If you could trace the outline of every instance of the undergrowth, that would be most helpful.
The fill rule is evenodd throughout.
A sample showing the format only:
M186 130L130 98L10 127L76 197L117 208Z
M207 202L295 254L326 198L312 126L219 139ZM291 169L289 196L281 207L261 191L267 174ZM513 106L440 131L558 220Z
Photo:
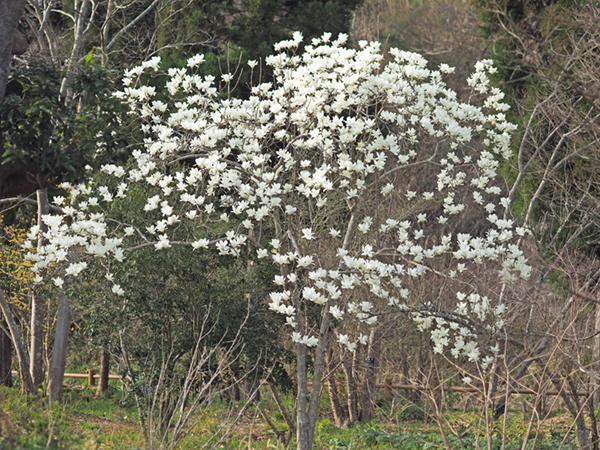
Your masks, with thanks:
M64 450L101 450L142 449L147 448L145 436L140 426L133 397L124 395L114 383L103 395L95 398L95 391L86 387L74 385L65 387L63 404L48 405L43 399L21 395L18 389L0 388L0 449L33 450L41 449ZM314 448L321 450L395 449L410 450L443 450L444 444L426 404L402 401L383 403L377 410L375 421L342 429L335 427L324 402L321 418L317 422ZM264 423L254 405L223 400L207 406L193 421L186 435L178 445L178 449L220 448L225 449L269 449L294 450L295 444L278 442L274 432ZM475 450L487 448L485 434L479 432L481 421L476 411L458 411L449 409L444 417L450 448L458 450ZM511 411L505 424L499 420L492 443L492 450L523 450L523 438L527 420L520 411ZM558 430L547 427L531 434L525 450L576 450L575 438L567 433L568 425ZM287 430L287 425L270 397L263 394L261 404L279 430ZM293 400L285 397L286 406L291 409Z

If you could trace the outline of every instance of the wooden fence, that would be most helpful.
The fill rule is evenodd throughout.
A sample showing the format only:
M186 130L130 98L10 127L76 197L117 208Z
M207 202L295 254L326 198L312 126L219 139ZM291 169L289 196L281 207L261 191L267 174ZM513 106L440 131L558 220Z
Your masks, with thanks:
M70 378L88 378L88 386L95 386L95 380L101 376L94 370L89 370L87 374L65 373L63 377ZM118 375L109 375L109 379L122 379L122 377ZM12 375L18 375L18 371L12 371Z
M389 384L386 383L382 384L376 384L376 388L414 390L422 391L439 389L439 387L428 386L421 386L402 384ZM534 395L538 394L549 395L560 395L560 391L551 391L539 392L536 390L528 388L517 389L510 389L510 394L527 394ZM476 393L481 391L481 389L470 387L456 386L452 386L448 389L453 392ZM577 395L582 396L586 396L590 394L587 392L578 392ZM504 392L499 388L498 393Z
M387 378L384 383L377 383L375 386L380 389L384 389L385 397L391 397L391 390L397 390L432 391L443 389L443 385L433 386L425 386L406 384L394 384ZM540 391L530 388L514 388L509 390L509 395L518 394L553 396L560 395L560 391L553 390L547 391ZM447 389L452 392L467 393L480 393L481 389L472 387L458 386L451 386ZM577 396L588 396L590 392L577 392ZM499 395L503 395L505 391L500 388L497 392ZM308 382L309 387L313 382ZM324 384L328 381L324 380Z
M391 390L409 390L424 391L439 390L441 386L423 386L407 384L394 384L387 378L384 383L377 383L375 388L384 389L386 397L391 397ZM560 392L555 390L542 392L529 388L518 388L509 390L509 394L545 395L550 396L560 395ZM88 386L95 386L95 380L101 376L92 369L87 374L65 373L64 378L88 378ZM472 387L456 386L452 386L448 389L453 392L468 393L478 393L482 390ZM109 379L123 379L118 375L109 375ZM589 392L578 392L577 396L588 396ZM12 371L12 375L18 375L18 371ZM307 383L312 386L312 381ZM503 392L501 389L499 393Z

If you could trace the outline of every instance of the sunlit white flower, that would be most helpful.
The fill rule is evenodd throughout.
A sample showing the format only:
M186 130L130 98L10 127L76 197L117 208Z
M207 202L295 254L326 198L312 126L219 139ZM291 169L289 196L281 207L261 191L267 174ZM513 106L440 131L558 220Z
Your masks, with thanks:
M313 260L312 256L305 256L298 259L297 263L299 267L308 267L312 265L313 264Z
M192 246L194 250L202 248L208 248L209 244L209 240L205 238L192 242Z
M124 290L120 287L121 286L116 284L112 286L112 292L117 295L120 296L121 296L124 294Z
M307 240L313 240L315 237L313 232L311 228L306 228L302 229L302 237Z

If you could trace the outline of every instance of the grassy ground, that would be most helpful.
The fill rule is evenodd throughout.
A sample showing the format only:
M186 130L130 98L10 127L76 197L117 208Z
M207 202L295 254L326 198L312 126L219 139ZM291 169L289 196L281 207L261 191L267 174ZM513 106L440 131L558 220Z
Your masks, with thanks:
M133 396L123 396L119 381L111 381L111 388L101 398L95 398L93 390L80 383L66 385L63 405L47 405L38 400L20 395L17 389L0 388L0 449L59 449L76 450L147 449L147 440L141 429ZM426 407L401 400L381 404L377 411L375 422L338 430L333 424L324 398L322 412L316 427L315 449L387 449L422 450L444 448L442 438ZM274 432L263 421L254 405L244 403L218 402L201 410L188 428L188 432L178 445L178 449L220 448L227 449L294 449L293 443L286 445L277 441ZM444 418L447 436L452 448L464 450L488 448L485 439L475 431L480 428L481 421L476 411L455 407L449 408ZM568 431L570 421L563 413L555 412L538 426L537 440L535 430L527 447L544 450L571 449L576 448ZM528 422L520 411L511 410L506 423L498 422L493 445L494 450L501 450L504 436L505 450L516 450L521 448ZM288 427L266 391L260 403L276 426L283 431ZM287 405L291 410L291 400L287 398Z

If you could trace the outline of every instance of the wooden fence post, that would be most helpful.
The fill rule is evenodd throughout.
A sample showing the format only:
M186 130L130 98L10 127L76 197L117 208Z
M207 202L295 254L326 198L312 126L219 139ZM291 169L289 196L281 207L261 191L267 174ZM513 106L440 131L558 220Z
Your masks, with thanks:
M101 353L100 370L100 374L98 386L97 390L95 395L98 396L108 389L110 364L110 354L104 349L102 349Z
M88 385L90 386L94 386L95 384L95 380L94 376L96 372L95 370L91 369L88 372Z
M392 401L392 386L391 388L392 383L392 379L387 377L384 381L384 398L385 402L389 402Z

